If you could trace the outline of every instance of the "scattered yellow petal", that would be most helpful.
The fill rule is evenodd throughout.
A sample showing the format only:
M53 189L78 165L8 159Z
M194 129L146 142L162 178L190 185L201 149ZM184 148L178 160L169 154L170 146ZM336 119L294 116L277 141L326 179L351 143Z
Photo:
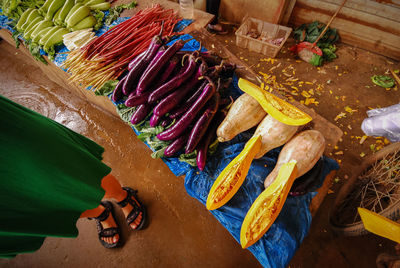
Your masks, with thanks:
M302 90L301 95L307 98L311 97L311 96L307 91L303 91Z
M335 121L336 121L341 118L346 117L346 114L343 112L342 112L336 116L334 120Z
M347 125L347 128L351 130L352 130L352 129L351 125Z
M335 151L336 150L339 148L336 144L334 147Z
M332 94L333 94L332 90L329 90L329 93Z
M333 154L337 155L343 155L343 151L338 151Z
M360 140L360 142L358 143L363 144L364 142L367 138L367 137L365 134Z
M361 152L360 155L360 157L364 157L366 154L363 152Z
M311 82L306 81L305 84L312 85L314 84Z
M348 114L354 114L352 113L357 112L357 110L352 109L348 106L344 106L346 107L344 108L346 112L350 113Z
M385 144L389 144L391 142L386 138L384 138L384 142Z

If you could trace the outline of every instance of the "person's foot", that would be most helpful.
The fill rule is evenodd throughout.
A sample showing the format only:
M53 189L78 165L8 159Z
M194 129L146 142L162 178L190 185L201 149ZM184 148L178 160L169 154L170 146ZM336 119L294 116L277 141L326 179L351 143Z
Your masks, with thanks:
M103 221L100 221L100 223L103 229L113 228L117 228L117 225L114 219L110 213L107 218ZM102 240L108 244L114 244L118 243L119 239L119 234L117 233L111 237L101 237ZM105 211L105 208L104 209Z
M113 248L119 246L120 236L119 228L115 220L114 216L112 203L108 201L104 201L100 203L104 209L98 217L88 219L94 219L96 222L98 234L99 239L102 245L107 248Z
M228 33L229 32L225 29L223 27L221 24L208 24L207 27L208 31L212 32L213 33L223 35Z
M122 201L118 202L118 205L121 206L123 212L126 218L127 224L134 230L138 230L142 228L146 219L145 218L146 212L145 208L140 202L137 198L137 191L134 190L128 187L123 187L123 190L125 190L126 194L125 198Z
M135 230L140 223L141 223L142 217L142 212L138 212L140 213L138 215L130 225L131 228ZM123 213L124 213L126 219L128 217L130 212L134 209L132 205L128 203L125 207L122 208ZM136 205L140 207L140 205L136 199L132 196L131 195L131 200L136 203ZM129 193L125 194L128 195L128 194Z

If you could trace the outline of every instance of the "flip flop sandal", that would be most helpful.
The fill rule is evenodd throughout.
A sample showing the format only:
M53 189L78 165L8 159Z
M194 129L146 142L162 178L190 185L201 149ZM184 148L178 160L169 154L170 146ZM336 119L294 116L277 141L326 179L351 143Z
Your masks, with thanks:
M101 223L101 222L106 220L110 215L110 211L112 216L115 220L114 212L112 203L108 201L104 201L100 204L106 209L97 217L91 218L87 218L90 220L94 219L96 222L96 224L98 232L98 236L101 243L105 248L114 248L119 246L120 244L120 239L115 243L110 244L103 240L102 238L108 237L112 237L117 234L118 234L121 239L121 237L120 232L118 226L116 227L112 227L104 229Z
M124 207L128 204L130 204L133 208L129 214L126 218L126 221L128 225L129 225L136 220L135 219L139 216L140 212L142 213L142 218L139 224L138 225L134 230L139 230L143 228L145 223L147 219L147 213L145 208L139 200L137 196L137 190L134 190L128 187L124 187L122 189L124 190L128 193L126 198L123 200L117 203L120 207ZM139 207L137 204L132 198L132 196L134 197L139 204Z
M206 28L210 33L215 34L221 35L225 35L229 32L228 31L224 29L220 31L215 29L214 29L209 23Z

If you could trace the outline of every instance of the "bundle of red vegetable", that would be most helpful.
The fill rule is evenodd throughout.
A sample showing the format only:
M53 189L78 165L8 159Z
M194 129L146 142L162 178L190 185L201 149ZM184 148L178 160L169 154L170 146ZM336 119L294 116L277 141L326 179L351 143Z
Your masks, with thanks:
M230 101L224 89L229 85L235 68L232 64L226 63L216 56L209 52L184 52L180 51L184 45L184 41L178 40L167 48L160 35L156 35L152 40L146 51L136 57L129 65L129 71L116 85L112 95L113 102L124 100L124 108L132 106L129 120L142 134L138 136L157 152L157 157L188 156L196 157L196 164L200 170L204 169L208 149L211 143L216 140L216 128L223 119L224 115L222 110Z
M153 36L163 30L164 36L170 36L178 19L177 13L171 9L165 10L158 4L140 11L136 15L112 28L80 49L70 52L63 66L72 74L70 79L85 86L91 86L94 88L100 88L106 81L117 79L126 69L130 61L146 50L150 43Z

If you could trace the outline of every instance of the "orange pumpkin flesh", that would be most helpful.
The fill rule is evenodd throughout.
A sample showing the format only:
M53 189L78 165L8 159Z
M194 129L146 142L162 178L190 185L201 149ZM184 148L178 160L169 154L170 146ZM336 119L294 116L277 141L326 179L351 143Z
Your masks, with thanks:
M240 240L242 248L246 248L257 242L268 230L279 214L285 202L291 187L297 175L297 170L296 161L290 161L290 162L283 164L279 171L277 178L274 182L259 195L250 208L246 215L241 228Z
M214 210L222 206L228 202L234 195L238 190L242 184L247 174L255 155L258 153L261 147L261 136L254 136L247 142L242 152L231 161L220 174L214 183L210 191L207 199L206 206L208 210Z

